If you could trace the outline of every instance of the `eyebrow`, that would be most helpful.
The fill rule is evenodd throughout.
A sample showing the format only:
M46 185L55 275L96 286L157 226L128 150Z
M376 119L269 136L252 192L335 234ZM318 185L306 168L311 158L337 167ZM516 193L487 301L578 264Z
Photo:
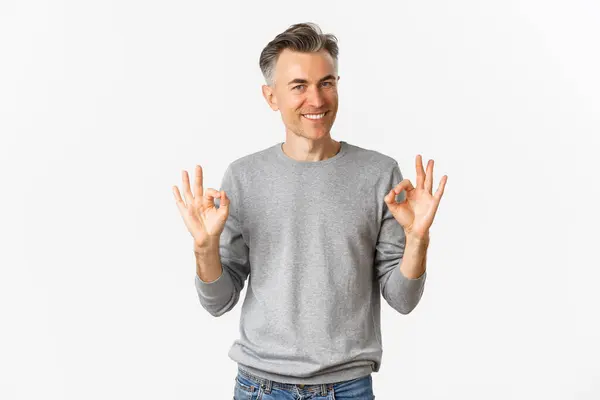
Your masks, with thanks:
M304 84L309 82L305 79L296 78L287 83L289 84L288 85L296 83L300 83ZM324 77L319 80L319 83L327 80L334 79L336 77L330 74Z

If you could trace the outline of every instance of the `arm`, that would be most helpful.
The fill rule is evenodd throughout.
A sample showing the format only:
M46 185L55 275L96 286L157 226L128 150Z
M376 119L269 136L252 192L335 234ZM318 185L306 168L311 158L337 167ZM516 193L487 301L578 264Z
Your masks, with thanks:
M383 215L375 252L374 266L377 279L379 282L382 295L391 307L402 314L409 314L418 304L423 294L427 273L425 269L425 258L428 241L418 241L406 236L403 228L394 217L386 204L384 203ZM392 189L396 183L404 180L397 164L393 168L387 182L386 193ZM402 191L397 197L397 201L402 201L405 195Z
M249 255L249 250L242 236L240 217L239 191L234 182L234 176L231 164L225 172L222 182L221 187L230 199L229 215L226 221L218 242L203 248L194 247L194 252L196 259L195 285L200 303L211 315L218 317L231 310L237 303L245 282L250 272ZM220 204L220 199L215 199L216 204Z
M426 261L427 251L429 244L429 237L422 239L414 238L409 236L406 240L406 245L403 257L400 265L400 269L404 276L410 279L415 279L422 275L426 270Z
M222 266L219 251L219 242L203 247L194 245L194 253L196 260L196 272L201 281L208 283L210 283L218 279L222 274Z

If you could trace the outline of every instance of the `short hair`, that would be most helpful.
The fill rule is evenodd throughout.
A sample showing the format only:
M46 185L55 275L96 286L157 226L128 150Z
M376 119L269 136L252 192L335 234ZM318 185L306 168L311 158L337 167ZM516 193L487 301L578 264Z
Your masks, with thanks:
M317 52L324 49L332 56L336 73L338 69L338 57L339 51L337 43L338 39L332 34L323 34L319 26L314 23L307 22L292 25L283 32L279 34L271 41L266 46L261 52L259 60L259 65L266 83L271 87L274 82L274 72L276 63L279 55L284 49L288 49L299 52Z

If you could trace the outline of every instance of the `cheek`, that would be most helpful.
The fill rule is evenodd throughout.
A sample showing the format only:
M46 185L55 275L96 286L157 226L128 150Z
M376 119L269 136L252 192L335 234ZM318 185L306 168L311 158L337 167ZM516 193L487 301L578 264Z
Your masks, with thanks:
M295 115L299 117L300 116L300 112L302 108L302 101L292 99L286 103L286 113L291 116Z
M338 97L337 92L331 91L333 92L328 93L326 97L327 101L331 104L333 104L337 103L338 99Z

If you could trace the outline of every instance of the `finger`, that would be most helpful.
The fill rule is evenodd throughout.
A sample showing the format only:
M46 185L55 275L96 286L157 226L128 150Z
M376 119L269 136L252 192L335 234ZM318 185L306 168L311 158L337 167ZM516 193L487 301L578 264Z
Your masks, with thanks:
M402 190L406 190L407 192L415 189L412 183L409 179L405 179L402 181L397 185L393 188L396 194L401 194Z
M420 189L424 188L425 172L423 168L422 159L421 155L419 153L416 157L416 172L417 176L416 183L416 187Z
M189 177L187 171L183 169L182 174L183 189L186 202L188 205L192 204L194 199L190 187Z
M433 176L433 168L434 160L430 159L428 162L427 167L427 171L424 184L425 189L427 189L428 193L432 194Z
M203 171L201 166L200 165L196 165L195 170L195 179L193 195L195 196L195 198L203 196Z
M183 217L183 214L187 208L186 205L180 195L179 190L177 186L173 186L173 191L177 206L178 206L179 210Z
M386 203L397 203L395 199L397 195L401 193L403 190L410 191L414 189L413 185L409 179L405 179L389 191L385 198Z
M384 202L389 206L395 205L396 201L395 199L396 195L393 189L391 190L390 190L384 198Z
M229 210L230 200L224 190L220 191L220 199L219 212L223 214L228 214Z
M447 181L447 175L444 175L440 181L440 183L436 192L434 196L437 199L438 203L441 199L443 195L445 186Z
M204 194L202 197L202 205L205 207L215 207L214 199L218 197L220 197L220 192L216 190L211 188L207 188L204 192Z

